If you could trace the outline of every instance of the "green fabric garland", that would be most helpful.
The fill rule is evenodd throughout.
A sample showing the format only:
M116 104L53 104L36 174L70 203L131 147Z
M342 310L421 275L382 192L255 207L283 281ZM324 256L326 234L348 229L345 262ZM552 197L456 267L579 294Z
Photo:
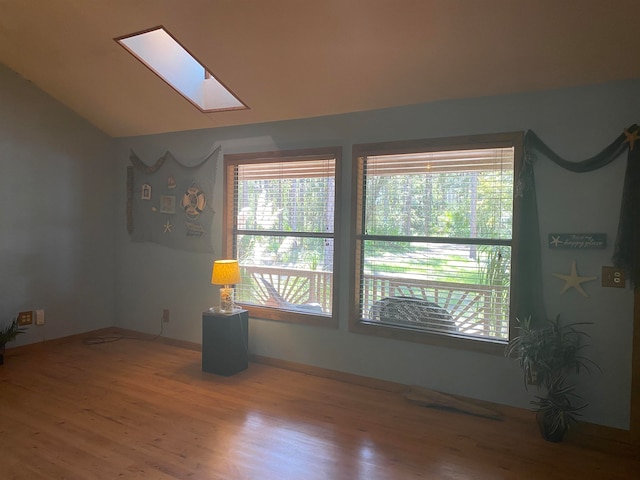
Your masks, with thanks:
M579 173L589 172L603 167L612 162L628 149L627 164L626 168L618 229L612 261L614 265L623 268L636 289L640 278L640 128L635 124L628 128L599 154L580 162L567 161L556 154L531 130L526 133L524 141L524 154L523 163L516 188L516 201L520 210L518 218L519 249L517 255L517 269L514 273L517 298L516 316L521 319L530 316L538 321L543 321L546 317L543 297L540 246L540 237L534 171L534 164L542 155L566 170Z

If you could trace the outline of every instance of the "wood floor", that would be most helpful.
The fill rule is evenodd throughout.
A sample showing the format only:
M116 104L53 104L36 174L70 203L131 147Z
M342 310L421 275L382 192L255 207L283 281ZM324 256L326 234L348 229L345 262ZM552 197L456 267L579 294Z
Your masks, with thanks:
M8 352L5 365L0 367L0 479L13 479L198 479L321 480L360 479L519 479L640 479L640 460L628 456L607 454L568 442L556 445L541 440L530 417L499 421L417 406L404 400L402 395L252 363L247 371L227 378L201 372L199 352L154 342L133 339L88 346L78 339L68 343Z

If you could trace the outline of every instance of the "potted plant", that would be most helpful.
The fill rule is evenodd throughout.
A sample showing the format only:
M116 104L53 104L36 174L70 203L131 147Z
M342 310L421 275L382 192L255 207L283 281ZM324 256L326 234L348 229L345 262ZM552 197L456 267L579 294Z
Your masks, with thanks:
M589 344L584 341L589 335L577 328L584 323L561 325L559 316L554 319L549 319L539 324L535 324L530 317L518 321L518 335L510 341L505 353L507 357L517 360L523 370L525 386L532 385L545 394L536 395L536 400L532 401L542 436L547 440L556 442L561 441L586 404L576 406L575 402L580 398L575 392L575 388L568 380L568 375L574 373L578 374L583 369L588 371L590 366L598 368L596 364L582 355L583 349Z
M6 343L12 341L20 334L24 333L24 329L18 326L18 322L16 317L11 324L0 329L0 365L4 364L4 356Z

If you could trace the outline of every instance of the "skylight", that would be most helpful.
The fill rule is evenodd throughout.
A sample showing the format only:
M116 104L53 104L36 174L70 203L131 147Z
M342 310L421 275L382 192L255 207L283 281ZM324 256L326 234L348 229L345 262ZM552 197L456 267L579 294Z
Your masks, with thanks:
M194 57L163 27L159 26L152 29L114 39L122 46L167 83L203 112L208 112L241 109L246 109L246 105L242 102L214 77L212 73Z

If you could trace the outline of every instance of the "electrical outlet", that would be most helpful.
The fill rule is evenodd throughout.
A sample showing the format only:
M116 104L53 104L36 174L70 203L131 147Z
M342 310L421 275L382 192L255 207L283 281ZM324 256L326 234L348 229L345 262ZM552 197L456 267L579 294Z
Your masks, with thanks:
M168 323L170 319L170 310L168 309L164 309L163 312L162 316L162 320L164 323Z
M21 326L31 325L33 322L33 312L31 311L23 311L18 314L18 325Z
M609 266L602 266L602 287L625 288L626 283L624 271L623 269Z

